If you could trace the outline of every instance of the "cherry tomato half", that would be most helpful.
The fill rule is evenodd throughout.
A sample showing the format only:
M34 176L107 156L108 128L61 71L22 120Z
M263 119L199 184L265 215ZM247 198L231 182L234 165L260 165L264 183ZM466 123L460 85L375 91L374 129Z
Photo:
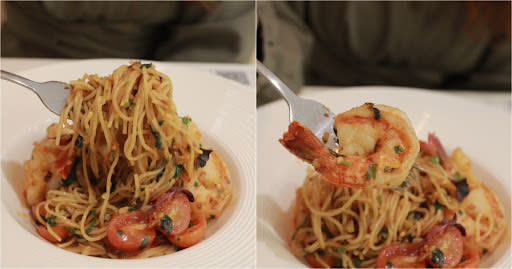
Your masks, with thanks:
M480 257L477 249L473 248L465 247L463 253L463 257L464 261L460 263L455 267L457 268L478 268L479 266L480 261Z
M448 226L442 231L437 234L426 242L421 251L426 254L427 258L427 262L437 268L451 268L459 264L463 254L463 240L461 232L454 226ZM435 263L436 258L439 260L440 257L442 257L442 263L438 264ZM438 257L435 257L436 256L435 252L437 252ZM439 256L439 250L442 253Z
M155 238L156 234L154 227L150 226L148 220L147 215L143 212L139 210L128 212L115 216L110 222L107 229L107 237L110 244L116 248L123 251L131 251L142 250L151 246L152 243Z
M39 225L37 230L39 235L48 241L52 243L58 243L64 241L69 235L69 231L63 226L57 225L51 228L61 239L60 241L56 238L48 231L47 227L43 225Z
M155 226L160 231L165 235L176 235L186 230L189 225L191 216L191 207L187 195L181 192L177 192L170 194L165 194L155 203L155 207L151 214L151 224Z
M403 243L399 244L392 244L387 246L380 250L377 260L376 267L379 268L425 268L426 266L425 261L421 260L418 256L418 251L414 248L414 244L408 243Z
M169 235L168 238L173 244L180 247L185 248L189 247L199 242L203 237L206 231L207 223L206 218L203 214L197 213L192 213L192 226L181 233L177 235Z
M304 257L308 265L313 268L326 268L324 265L317 260L314 253L312 253ZM335 265L335 261L333 257L328 255L322 255L324 256L320 256L320 259L330 267L328 268L333 268Z

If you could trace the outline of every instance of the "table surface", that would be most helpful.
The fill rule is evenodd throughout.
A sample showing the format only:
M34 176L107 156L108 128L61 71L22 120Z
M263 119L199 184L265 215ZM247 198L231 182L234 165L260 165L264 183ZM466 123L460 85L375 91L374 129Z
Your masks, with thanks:
M240 83L251 87L255 89L256 83L255 66L251 64L208 63L194 62L173 62L173 63L191 67L206 71L219 76L236 81ZM511 112L511 92L483 91L453 90L444 90L442 91L450 94L497 107ZM14 73L21 72L27 69L38 67L50 64L56 64L76 60L74 59L59 59L37 58L0 58L1 68ZM339 89L339 87L318 86L305 86L301 91L306 93L310 91L325 90L336 88Z

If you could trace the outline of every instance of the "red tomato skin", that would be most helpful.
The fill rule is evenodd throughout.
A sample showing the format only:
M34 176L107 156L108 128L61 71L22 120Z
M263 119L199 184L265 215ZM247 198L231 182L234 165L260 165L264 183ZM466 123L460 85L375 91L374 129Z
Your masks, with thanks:
M380 250L377 259L376 268L387 268L386 264L391 263L393 268L425 268L426 266L425 261L421 260L418 256L418 251L415 247L415 244L409 243L399 243L395 244L392 244L385 247Z
M165 194L156 202L151 214L151 223L162 233L167 236L167 232L162 229L160 223L161 223L161 219L164 215L168 215L172 220L172 230L170 234L173 235L179 234L186 230L190 224L191 212L191 207L188 198L185 194L181 192L177 192L170 195ZM170 213L176 208L176 213Z
M61 241L60 241L56 238L48 231L46 226L42 225L39 225L37 229L39 235L48 241L52 243L58 243L64 241L69 235L69 231L63 226L58 225L50 228L59 236L61 237Z
M326 268L314 257L316 256L312 253L304 257L308 265L313 268ZM335 262L333 258L331 256L327 255L322 255L324 256L320 256L323 261L331 268L335 266Z
M432 252L435 248L439 248L443 252L444 260L443 266L440 268L451 268L456 266L460 261L462 257L463 253L463 239L462 235L458 229L454 226L448 226L442 231L426 242L421 251L427 256L427 262L438 269L440 267L432 262Z
M168 238L174 245L184 248L187 248L199 242L203 237L206 231L207 223L206 218L203 214L197 213L192 213L192 222L193 226L187 229L183 232L177 235L169 235Z
M115 216L109 223L107 230L107 237L110 244L115 248L122 251L128 251L128 252L140 250L145 236L148 237L147 244L143 249L149 248L155 238L156 234L154 227L149 226L147 215L143 212L139 210L129 212ZM118 230L122 231L121 235Z
M463 256L466 260L463 262L458 264L455 268L478 268L479 266L480 261L480 257L477 249L473 248L465 247L463 252Z

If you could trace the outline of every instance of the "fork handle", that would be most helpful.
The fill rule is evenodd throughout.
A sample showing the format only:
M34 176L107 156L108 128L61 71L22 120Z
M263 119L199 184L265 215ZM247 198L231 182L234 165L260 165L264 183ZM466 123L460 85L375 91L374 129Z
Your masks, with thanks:
M257 61L257 71L267 78L274 86L274 88L278 90L278 91L284 99L285 99L289 106L291 106L294 101L295 100L300 98L281 80L271 71L264 65L259 61Z
M39 83L31 80L12 73L2 70L0 70L1 74L1 79L7 80L27 88L37 93L36 88Z

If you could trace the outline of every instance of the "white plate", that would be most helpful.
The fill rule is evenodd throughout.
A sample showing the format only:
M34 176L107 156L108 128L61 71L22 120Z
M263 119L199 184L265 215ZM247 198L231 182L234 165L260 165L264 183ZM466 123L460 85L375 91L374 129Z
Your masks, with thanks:
M385 87L358 87L326 91L311 92L304 97L317 100L325 104L336 114L367 102L395 106L407 113L415 128L419 139L426 139L429 132L435 132L449 152L459 146L468 154L472 161L477 176L496 192L505 209L507 222L510 230L510 163L510 115L504 111L437 92L413 89ZM278 140L287 129L288 121L288 108L284 101L278 101L262 107L258 109L258 193L257 197L258 223L257 227L258 241L258 267L306 267L302 262L291 254L287 245L292 234L290 209L295 198L295 190L301 186L306 174L306 164L300 161L280 145ZM484 258L481 262L481 267L511 267L510 240L503 244L491 255Z
M112 260L85 256L63 250L40 239L29 221L27 209L23 207L20 200L23 180L23 163L31 154L33 142L42 139L49 124L58 120L57 116L49 112L32 92L10 83L2 82L2 150L1 169L2 191L2 265L29 267L37 266L50 267L62 266L70 268L78 266L95 267L155 267L159 266L186 267L255 267L255 261L255 142L255 90L210 74L170 63L153 62L158 70L168 75L173 82L174 100L180 115L190 115L203 134L203 143L211 146L220 152L224 158L232 176L234 197L225 213L208 228L205 240L192 247L166 256L136 260ZM22 75L37 81L59 80L68 81L82 77L83 73L106 75L111 74L114 69L123 64L127 64L129 60L101 60L74 61L62 64L51 65L25 71Z

